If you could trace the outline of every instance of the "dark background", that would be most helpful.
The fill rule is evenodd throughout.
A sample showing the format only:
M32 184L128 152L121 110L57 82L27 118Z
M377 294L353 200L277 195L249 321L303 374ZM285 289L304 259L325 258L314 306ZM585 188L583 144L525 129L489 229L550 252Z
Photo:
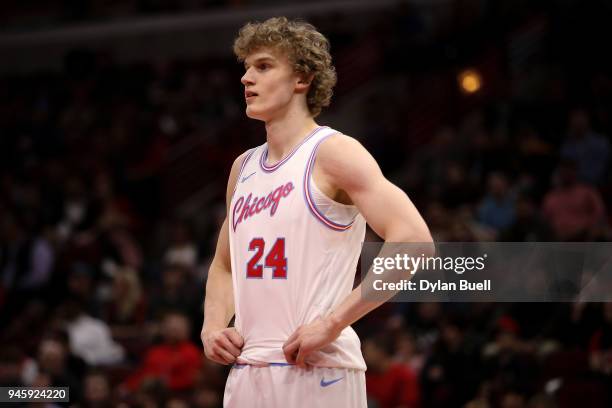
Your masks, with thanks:
M206 275L224 212L224 195L229 169L236 156L266 139L262 124L245 118L240 76L243 70L230 51L233 37L244 22L280 14L307 19L330 39L339 79L332 105L318 120L357 138L370 150L389 179L405 190L424 216L436 241L608 241L610 237L610 137L612 130L611 2L603 1L551 0L547 1L485 0L300 2L197 0L86 0L3 1L0 22L0 381L4 385L70 385L73 406L220 407L227 369L203 359L199 335ZM368 363L367 379L370 407L604 407L610 404L612 361L612 304L410 303L385 305L356 324ZM474 93L462 91L459 78L469 69L481 76L481 87ZM367 240L379 239L369 231Z

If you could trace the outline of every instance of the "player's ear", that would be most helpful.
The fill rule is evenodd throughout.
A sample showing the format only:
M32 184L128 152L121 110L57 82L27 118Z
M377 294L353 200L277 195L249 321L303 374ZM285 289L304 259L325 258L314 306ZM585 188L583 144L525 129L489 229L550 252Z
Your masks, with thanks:
M296 87L296 91L297 89L298 93L307 92L314 78L314 74L299 74L297 80Z

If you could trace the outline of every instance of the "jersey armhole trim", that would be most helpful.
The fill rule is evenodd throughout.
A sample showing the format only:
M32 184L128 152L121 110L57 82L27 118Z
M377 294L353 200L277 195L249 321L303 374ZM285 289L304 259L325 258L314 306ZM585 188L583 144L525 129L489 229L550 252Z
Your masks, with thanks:
M329 137L339 133L334 133L325 136L318 141L314 147L306 166L303 184L304 195L307 206L314 217L327 227L335 231L345 231L351 228L354 222L356 217L348 224L343 224L337 223L327 218L319 209L316 205L311 192L311 176L315 161L317 151L320 144Z
M232 196L233 197L237 188L238 184L239 183L245 167L250 158L257 149L258 148L253 148L249 150L242 163L233 189Z

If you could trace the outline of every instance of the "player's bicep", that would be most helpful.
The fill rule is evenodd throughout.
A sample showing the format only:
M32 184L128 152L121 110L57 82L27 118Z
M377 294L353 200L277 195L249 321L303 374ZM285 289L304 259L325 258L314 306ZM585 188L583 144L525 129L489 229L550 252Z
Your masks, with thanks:
M375 160L371 155L359 142L347 136L342 135L337 137L330 138L329 143L322 144L322 164L324 172L331 177L332 183L346 192L375 232L385 239L422 240L429 238L429 232L425 223L415 206L404 192L385 178Z
M402 242L425 242L430 240L430 234L425 222L412 202L403 191L383 177L378 177L368 185L356 189L349 195L374 231L384 239Z

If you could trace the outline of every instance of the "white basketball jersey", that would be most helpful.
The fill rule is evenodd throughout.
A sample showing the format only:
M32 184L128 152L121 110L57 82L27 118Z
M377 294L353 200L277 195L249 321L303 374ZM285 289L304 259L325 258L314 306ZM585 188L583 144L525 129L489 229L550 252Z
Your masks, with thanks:
M238 362L247 364L286 363L282 348L283 344L298 327L328 314L351 292L357 263L365 233L365 220L354 206L340 204L325 196L316 186L311 177L318 146L326 138L338 132L328 127L318 127L280 161L272 166L267 163L267 143L249 151L242 164L231 201L229 220L231 259L236 318L235 327L245 340ZM361 354L359 338L351 327L347 327L333 343L307 358L307 363L321 367L341 367L365 370L366 366Z

